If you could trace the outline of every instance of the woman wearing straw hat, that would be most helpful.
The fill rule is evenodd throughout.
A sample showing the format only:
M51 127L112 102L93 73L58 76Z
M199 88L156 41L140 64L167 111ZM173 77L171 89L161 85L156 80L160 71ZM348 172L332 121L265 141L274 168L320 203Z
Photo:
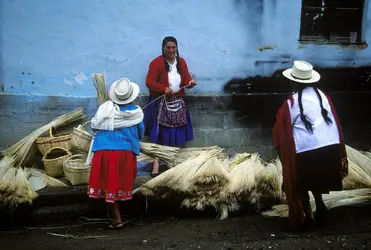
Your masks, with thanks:
M92 198L103 198L108 204L110 223L110 228L117 229L122 228L124 224L121 219L118 201L124 201L132 199L132 186L137 173L136 164L136 158L140 151L140 146L139 142L144 133L143 114L142 109L138 106L131 104L138 95L140 90L138 85L126 78L122 78L113 83L109 90L109 94L110 100L100 105L97 112L91 122L91 126L96 132L95 138L91 148L94 153L89 181L88 195Z
M331 191L342 190L342 178L348 174L348 165L343 133L336 111L330 98L322 91L315 87L315 83L320 80L320 74L315 71L310 63L303 61L295 61L292 68L285 70L283 74L290 82L294 92L284 103L277 113L276 123L273 129L273 136L275 148L278 152L283 168L283 186L289 208L289 222L294 227L312 226L324 220L327 209L322 199L322 194ZM316 207L315 221L312 213L308 191L311 191L315 199Z
M192 78L190 74L185 60L179 56L178 45L176 38L170 36L164 38L162 44L162 55L151 61L146 78L146 84L150 93L149 104L145 111L144 117L144 122L146 129L149 133L151 142L163 145L172 146L182 146L188 141L193 140L193 129L191 120L187 105L183 98L185 94L185 88L193 88L197 83ZM158 175L158 160L155 159L152 175Z

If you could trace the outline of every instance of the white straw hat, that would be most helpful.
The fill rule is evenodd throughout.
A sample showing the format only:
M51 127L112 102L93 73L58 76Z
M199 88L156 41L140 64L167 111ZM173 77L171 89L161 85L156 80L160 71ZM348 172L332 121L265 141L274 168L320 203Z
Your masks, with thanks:
M115 103L120 104L125 104L133 102L139 94L140 90L139 86L135 83L126 78L121 78L113 83L110 88L109 91L109 96L111 100Z
M306 83L306 84L318 82L321 79L320 75L317 71L313 70L313 66L309 63L305 61L301 61L297 60L298 61L294 61L293 67L284 71L282 74L287 78L293 81L301 83Z

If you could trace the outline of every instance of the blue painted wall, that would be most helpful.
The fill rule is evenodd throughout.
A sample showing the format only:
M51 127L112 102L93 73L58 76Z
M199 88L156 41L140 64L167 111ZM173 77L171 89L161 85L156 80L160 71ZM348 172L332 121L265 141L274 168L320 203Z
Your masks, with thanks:
M94 96L95 92L90 76L92 72L105 72L109 83L121 77L127 77L140 84L142 91L147 92L144 82L149 62L161 52L161 42L164 36L173 35L178 37L180 54L187 60L190 69L200 84L192 91L205 93L220 92L227 81L235 77L246 77L258 75L269 75L284 66L279 63L269 63L273 60L281 61L299 59L307 59L319 66L359 66L371 63L371 49L352 49L329 45L302 45L298 43L300 27L301 0L163 0L159 1L139 0L52 0L0 0L0 91L9 94L32 94L72 96ZM364 40L369 43L371 39L371 5L367 1L364 20ZM274 49L260 51L265 45Z

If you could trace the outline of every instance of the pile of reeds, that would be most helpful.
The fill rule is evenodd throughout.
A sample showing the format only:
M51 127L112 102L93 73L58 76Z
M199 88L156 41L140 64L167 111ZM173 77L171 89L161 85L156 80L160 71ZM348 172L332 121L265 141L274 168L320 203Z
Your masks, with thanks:
M33 157L37 149L35 141L37 138L48 132L51 127L62 127L84 118L84 113L82 108L78 108L66 114L60 116L53 120L49 123L36 130L7 149L3 154L4 157L0 160L0 207L7 207L14 208L22 203L30 203L37 197L37 193L33 189L27 179L27 174L23 168L28 162L31 157ZM35 176L39 174L34 171ZM42 178L41 173L39 178Z

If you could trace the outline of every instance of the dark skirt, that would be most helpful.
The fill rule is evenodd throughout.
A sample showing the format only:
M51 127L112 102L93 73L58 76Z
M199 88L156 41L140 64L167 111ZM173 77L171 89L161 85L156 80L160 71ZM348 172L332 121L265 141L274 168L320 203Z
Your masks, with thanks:
M298 186L299 190L304 191L310 191L322 193L327 193L330 191L342 191L342 180L341 169L342 163L341 152L341 148L340 144L335 144L304 152L297 154L297 175Z
M169 146L182 146L188 141L193 141L193 128L191 119L189 111L187 106L187 123L183 126L171 128L160 125L157 118L159 106L162 98L160 98L144 108L144 123L146 130L146 135L150 137L150 141L157 144ZM148 104L158 97L151 96L150 95Z

